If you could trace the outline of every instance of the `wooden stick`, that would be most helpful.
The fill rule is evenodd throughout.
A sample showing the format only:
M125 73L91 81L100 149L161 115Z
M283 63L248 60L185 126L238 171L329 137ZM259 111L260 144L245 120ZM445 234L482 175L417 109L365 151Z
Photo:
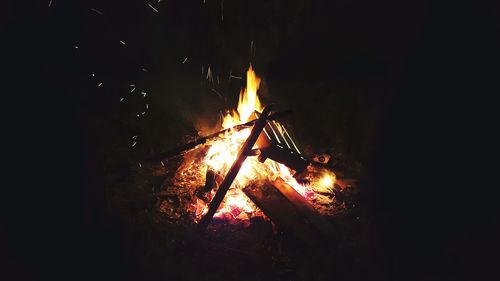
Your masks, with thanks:
M208 211L198 224L199 230L204 230L212 220L213 216L216 212L230 187L237 175L244 161L245 161L266 124L269 116L272 105L267 105L264 109L262 113L255 123L249 136L241 148L235 161L232 165L217 191L211 202L210 202Z

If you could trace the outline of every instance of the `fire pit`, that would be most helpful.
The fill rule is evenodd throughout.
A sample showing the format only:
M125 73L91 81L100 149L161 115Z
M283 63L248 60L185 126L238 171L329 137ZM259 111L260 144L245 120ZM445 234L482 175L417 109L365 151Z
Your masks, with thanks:
M202 230L213 220L224 220L230 223L249 225L252 218L261 218L272 221L282 228L292 230L300 235L310 236L303 227L303 222L322 233L326 234L332 231L331 227L323 218L342 212L346 208L336 196L348 188L336 176L335 172L325 166L325 157L321 156L321 161L311 160L303 154L299 144L289 129L278 119L285 116L287 112L272 112L272 106L263 107L257 95L260 81L250 65L247 75L247 88L241 91L237 110L228 112L222 121L222 130L209 136L197 139L161 156L161 165L158 169L166 178L158 195L162 198L159 210L173 220L182 221L198 225Z

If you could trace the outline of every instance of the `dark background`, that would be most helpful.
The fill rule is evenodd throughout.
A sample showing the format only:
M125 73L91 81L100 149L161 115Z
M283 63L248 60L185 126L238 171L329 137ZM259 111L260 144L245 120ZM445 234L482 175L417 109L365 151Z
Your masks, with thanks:
M369 258L346 260L346 266L353 274L331 275L332 279L395 280L495 280L499 259L498 207L495 194L497 169L497 96L499 92L500 47L498 7L493 1L404 1L205 1L65 1L54 0L50 8L47 3L2 4L0 19L2 54L2 125L3 171L0 249L5 280L70 279L149 279L140 274L145 267L133 258L139 232L149 226L135 226L134 219L152 205L141 180L135 176L139 162L180 143L184 137L215 125L219 111L234 107L242 81L228 76L243 76L250 61L263 81L260 93L264 102L274 102L295 112L292 120L297 137L314 152L330 151L344 159L351 174L363 180L362 203L370 230L367 248ZM208 65L212 72L219 83L206 80ZM150 106L145 115L135 116L145 110L145 102ZM141 91L149 93L144 99L137 93ZM160 11L154 12L146 3L150 3ZM151 273L152 278L169 278ZM172 279L190 279L179 275ZM130 84L137 86L132 94ZM137 134L137 146L132 147Z

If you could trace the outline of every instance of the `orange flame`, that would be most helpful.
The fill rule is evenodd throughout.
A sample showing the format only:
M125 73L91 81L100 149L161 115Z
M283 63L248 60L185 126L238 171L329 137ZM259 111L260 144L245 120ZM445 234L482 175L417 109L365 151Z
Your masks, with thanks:
M261 112L263 109L256 91L259 89L260 82L260 78L258 78L250 65L250 66L247 72L247 84L246 88L240 91L238 106L236 111L231 112L227 114L223 121L223 128L229 128L242 123L248 122L253 112L256 111Z
M259 89L260 81L262 81L258 78L253 70L251 64L247 73L247 86L245 90L240 92L238 107L238 111L240 118L240 122L247 122L254 111L262 112L262 107L259 99L257 95L257 90Z

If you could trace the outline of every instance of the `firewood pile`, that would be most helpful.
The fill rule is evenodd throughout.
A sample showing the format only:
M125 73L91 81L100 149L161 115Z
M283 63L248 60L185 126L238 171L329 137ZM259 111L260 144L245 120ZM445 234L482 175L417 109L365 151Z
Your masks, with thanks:
M355 180L343 178L331 168L332 154L305 155L290 127L281 119L291 111L274 111L274 105L261 106L256 92L260 81L250 67L247 76L247 89L241 92L237 111L229 112L223 119L222 130L204 137L197 137L192 141L178 147L156 159L157 164L152 171L153 175L164 178L160 190L156 194L159 200L159 209L171 223L197 226L198 231L203 232L214 222L249 227L255 219L264 219L281 231L286 231L306 241L315 241L317 237L329 237L335 232L329 219L348 211L349 202L356 191Z

